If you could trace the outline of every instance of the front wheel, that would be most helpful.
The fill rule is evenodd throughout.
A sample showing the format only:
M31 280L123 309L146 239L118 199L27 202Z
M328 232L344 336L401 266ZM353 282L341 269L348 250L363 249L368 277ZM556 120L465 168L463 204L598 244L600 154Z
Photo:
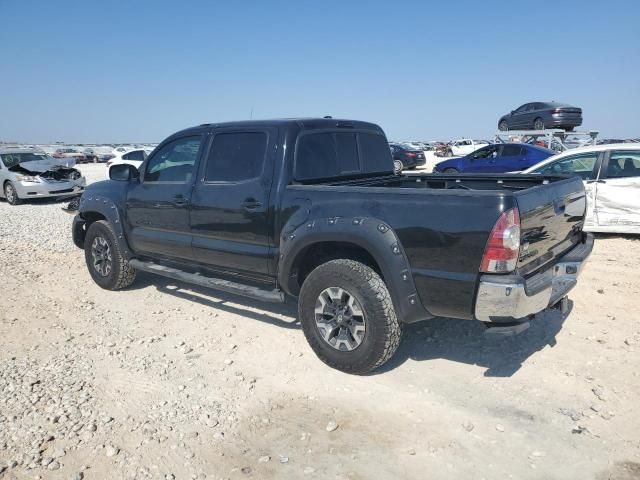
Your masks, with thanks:
M400 343L402 331L388 290L383 280L373 269L359 262L345 259L338 259L322 264L311 272L305 280L299 296L299 316L306 339L318 357L326 364L341 371L353 374L366 374L386 363L394 354Z
M119 290L132 284L136 275L136 270L132 268L122 254L113 229L107 221L100 220L91 224L87 232L84 243L85 251L85 258L88 269L94 281L101 287L108 290Z
M459 173L457 169L453 168L448 168L444 169L443 173L450 174L455 174Z
M17 191L14 186L11 182L7 181L4 186L4 195L8 203L13 206L21 204L21 200L18 195Z
M507 121L504 120L499 123L498 127L500 131L508 131L509 129L509 127Z

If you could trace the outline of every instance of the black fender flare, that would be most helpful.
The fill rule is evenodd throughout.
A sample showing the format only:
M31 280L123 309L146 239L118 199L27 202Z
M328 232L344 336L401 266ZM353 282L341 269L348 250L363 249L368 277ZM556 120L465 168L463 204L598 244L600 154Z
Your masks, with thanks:
M81 197L80 202L79 213L74 219L74 225L73 229L74 239L74 243L79 244L76 240L78 224L87 220L85 215L92 213L97 213L104 217L110 224L116 235L116 240L124 257L128 260L132 258L133 255L125 237L122 218L122 213L114 201L108 197L97 195L85 195ZM85 223L81 227L84 232L82 236L82 244L84 244L84 236L86 233Z
M390 294L399 319L405 323L409 323L434 317L423 306L414 284L408 259L396 234L386 222L372 217L330 217L308 220L291 230L284 229L280 241L278 279L279 284L289 295L295 295L290 284L292 269L298 256L305 248L317 243L326 242L347 242L362 248L370 254L379 266Z

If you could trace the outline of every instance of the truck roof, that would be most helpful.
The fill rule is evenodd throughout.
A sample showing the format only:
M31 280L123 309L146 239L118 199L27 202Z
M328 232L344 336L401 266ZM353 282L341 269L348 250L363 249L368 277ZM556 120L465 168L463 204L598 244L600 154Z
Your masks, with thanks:
M325 118L318 118L310 117L308 118L289 118L277 119L247 120L227 122L211 123L206 123L196 126L188 128L176 133L176 135L200 130L207 127L213 127L217 128L224 127L266 127L297 126L302 129L307 130L337 128L374 130L384 134L382 129L378 125L368 122L347 119Z

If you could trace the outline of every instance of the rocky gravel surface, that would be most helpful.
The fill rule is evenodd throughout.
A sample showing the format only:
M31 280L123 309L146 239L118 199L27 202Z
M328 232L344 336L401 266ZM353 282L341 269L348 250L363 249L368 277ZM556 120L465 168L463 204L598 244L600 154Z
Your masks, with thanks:
M640 479L640 387L637 367L640 363L640 277L640 240L601 236L572 298L571 311L565 318L555 311L539 316L528 331L513 339L490 340L483 337L481 324L443 319L409 327L396 357L373 376L353 377L330 369L315 358L295 320L295 305L269 306L142 274L133 286L121 292L107 292L94 285L85 267L83 253L72 245L69 234L71 219L55 201L11 207L0 201L0 479L307 479L433 478L538 479ZM103 164L81 167L97 179L104 170Z

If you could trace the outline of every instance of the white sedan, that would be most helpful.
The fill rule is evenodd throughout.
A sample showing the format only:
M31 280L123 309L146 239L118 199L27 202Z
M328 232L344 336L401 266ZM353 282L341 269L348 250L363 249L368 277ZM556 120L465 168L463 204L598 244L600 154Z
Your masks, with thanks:
M621 143L584 147L569 150L551 157L521 173L560 174L578 175L583 179L587 196L587 208L584 231L632 234L640 234L640 144Z
M151 153L152 149L146 148L148 149L135 149L122 153L122 152L115 155L115 157L107 161L106 166L110 169L113 165L120 164L129 164L139 168L148 155Z

